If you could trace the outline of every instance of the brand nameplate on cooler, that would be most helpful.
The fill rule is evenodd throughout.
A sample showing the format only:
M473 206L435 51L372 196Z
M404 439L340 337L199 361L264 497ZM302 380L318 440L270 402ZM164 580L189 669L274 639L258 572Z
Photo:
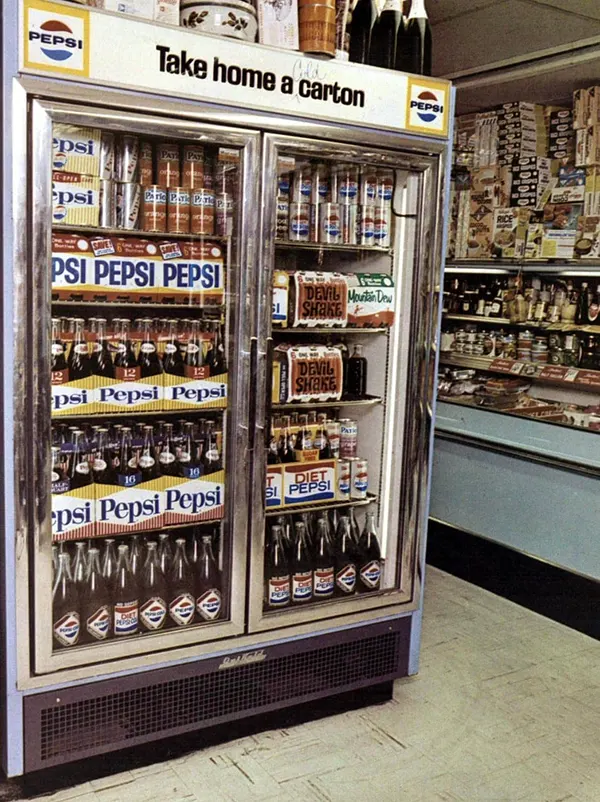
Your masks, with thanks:
M283 470L282 466L269 466L267 469L266 484L266 506L269 507L281 506L283 503Z
M336 496L336 461L318 461L320 462L283 465L284 493L284 505L304 504L314 502L334 500Z
M225 483L225 474L223 470L195 479L183 479L168 476L162 477L164 484L164 524L173 524L207 520L217 520L223 517L224 513Z

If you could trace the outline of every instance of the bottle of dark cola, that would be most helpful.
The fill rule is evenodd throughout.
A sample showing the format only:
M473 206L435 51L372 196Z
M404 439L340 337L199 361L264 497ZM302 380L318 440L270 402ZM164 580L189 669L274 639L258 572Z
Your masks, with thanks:
M121 432L121 440L119 456L119 464L117 470L117 480L119 485L125 487L131 487L135 486L141 482L142 476L138 462L138 456L133 447L132 436L130 427L122 427Z
M284 544L283 532L281 526L275 524L271 530L271 537L268 550L266 565L266 607L274 609L284 607L290 604L290 590L291 582L288 558Z
M64 372L68 371L68 366L66 356L66 347L61 337L61 321L57 318L52 318L52 324L51 363L51 373ZM64 380L68 380L68 375L64 375Z
M91 546L88 551L87 571L84 586L81 593L81 643L90 643L107 640L111 636L112 626L112 611L109 601L109 593L106 581L101 570L99 549Z
M164 439L160 450L159 459L160 474L168 476L177 476L179 472L176 450L173 441L173 424L167 423L164 427Z
M353 594L356 589L357 572L354 557L354 543L350 528L349 518L345 516L340 517L336 536L335 547L336 595L344 597Z
M108 484L112 485L116 484L116 475L113 463L113 456L111 452L108 429L104 428L98 428L97 433L96 446L94 450L94 456L92 464L93 479L96 484Z
M70 571L70 559L68 553L64 552L59 555L58 569L53 590L53 642L54 648L68 648L78 644L80 636L80 599Z
M380 589L381 581L381 553L375 523L375 513L367 513L365 524L359 543L360 562L359 569L359 589L365 591L376 591Z
M84 487L92 483L92 474L90 469L90 465L85 445L85 436L82 430L77 429L73 431L72 444L73 452L71 455L71 459L69 471L69 480L70 490Z
M399 29L403 24L401 0L386 0L385 4L380 15L374 24L372 31L369 54L369 63L374 66L390 69L394 69L396 57L396 45Z
M372 30L377 18L377 8L373 0L359 0L352 10L350 30L350 38L349 61L357 63L368 64Z
M409 16L398 35L395 69L405 72L430 76L432 69L432 38L431 29L425 7L425 0L412 0Z
M159 375L163 372L162 365L158 353L156 345L152 337L152 320L149 318L145 318L142 323L142 340L139 353L138 360L141 376L143 378Z
M74 339L68 356L67 363L69 374L69 381L73 381L81 379L88 378L91 374L91 370L88 345L85 338L84 323L86 322L80 318L75 318L75 324Z
M146 482L151 481L159 477L160 473L157 461L157 452L154 439L154 431L152 425L147 425L143 427L144 437L144 443L138 461L142 482Z
M129 547L124 544L118 546L118 553L114 594L113 621L114 637L120 637L137 634L139 625L139 589L135 578L132 573L129 558Z
M335 586L335 570L333 549L329 535L328 526L326 517L321 517L317 520L316 531L316 543L315 547L313 583L313 594L315 601L333 597Z
M200 619L206 621L212 621L220 618L222 607L222 602L220 576L218 568L213 552L211 535L203 535L201 539L201 548L198 561L196 565L196 610Z
M171 546L169 534L167 533L159 533L159 543L158 552L160 567L166 579L169 576L173 559L173 554Z
M117 350L114 361L114 367L123 371L132 370L138 368L138 361L135 354L130 336L130 321L122 318L119 322L119 327L117 335L118 341Z
M112 596L116 581L116 577L117 557L115 547L115 540L112 538L108 538L104 540L105 546L102 561L102 574L105 580L110 596Z
M218 447L217 438L214 422L207 420L205 434L205 447L203 455L203 469L205 474L213 473L222 469L221 459Z
M203 341L200 335L199 321L193 320L186 350L185 361L185 376L196 377L200 368L206 367L206 363L204 355Z
M193 429L193 424L186 423L183 430L183 435L179 446L177 449L177 459L178 475L184 478L191 479L196 479L200 477L204 471L201 455L199 452L198 445L194 438Z
M348 380L347 383L347 393L350 398L359 399L365 398L367 394L367 360L362 354L362 346L357 343L354 347L353 352L347 363Z
M296 604L303 604L312 600L313 584L313 579L312 560L307 540L306 525L301 521L295 524L295 532L291 566L291 588L292 602Z
M174 375L183 376L185 372L185 365L180 343L177 334L177 320L170 320L168 330L167 341L164 348L163 365L163 372Z
M156 542L150 540L146 545L146 557L141 577L140 604L139 618L141 630L150 632L159 630L165 627L168 613L167 606L167 600L168 596L166 579L161 568Z
M68 477L65 471L60 446L52 446L51 450L52 456L51 487L52 494L58 494L66 492L70 489L70 485Z
M169 597L169 614L171 626L184 627L194 622L195 610L194 577L186 555L184 538L179 538L175 541L176 549L168 581Z
M97 318L95 329L96 338L93 344L90 359L91 372L94 375L102 376L106 378L114 378L115 374L115 368L106 332L106 327L107 321L103 318Z

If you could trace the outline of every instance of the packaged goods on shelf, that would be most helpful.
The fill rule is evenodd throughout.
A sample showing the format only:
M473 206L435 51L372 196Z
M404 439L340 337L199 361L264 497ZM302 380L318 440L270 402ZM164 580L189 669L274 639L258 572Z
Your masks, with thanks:
M155 21L178 26L179 24L179 0L87 0L87 5L113 12L122 13Z
M100 206L100 177L90 176L67 172L53 171L52 176L52 215L53 223L97 227L99 222Z
M258 41L262 44L294 50L298 50L299 46L298 13L298 0L288 0L284 3L278 4L264 0L257 0L258 24Z
M291 506L305 504L333 501L338 499L337 460L323 460L312 463L297 463L278 465L269 465L267 469L267 507Z
M505 258L522 258L525 254L525 249L527 237L527 228L532 210L512 208L508 208L499 208L494 210L493 254Z
M600 216L584 216L579 218L578 230L574 248L577 256L583 259L600 259Z
M343 387L343 367L341 349L334 347L318 345L296 346L282 344L276 348L273 363L273 376L272 397L273 403L322 402L338 400L342 397Z
M54 171L61 171L83 175L100 177L100 165L101 131L97 129L77 126L66 124L56 123L53 127L53 146L52 165Z

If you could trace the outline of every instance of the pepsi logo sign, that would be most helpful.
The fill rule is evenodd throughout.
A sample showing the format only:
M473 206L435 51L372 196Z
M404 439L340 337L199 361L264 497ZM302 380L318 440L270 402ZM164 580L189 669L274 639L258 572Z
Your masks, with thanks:
M25 7L25 28L24 32L25 56L25 67L88 76L88 38L89 12L82 9L64 12L63 7L41 0L29 0Z
M51 19L39 25L39 30L29 30L29 37L30 41L38 40L41 44L39 49L49 58L58 62L63 62L73 57L75 50L83 48L83 40L75 38L73 30L65 23L59 20Z
M444 107L438 103L438 99L434 93L429 91L424 91L419 93L417 100L411 100L411 108L416 108L418 118L424 122L429 123L433 122L439 114L443 113Z
M422 133L440 134L445 135L447 131L448 122L449 90L447 85L441 83L420 81L409 77L408 108L407 128Z

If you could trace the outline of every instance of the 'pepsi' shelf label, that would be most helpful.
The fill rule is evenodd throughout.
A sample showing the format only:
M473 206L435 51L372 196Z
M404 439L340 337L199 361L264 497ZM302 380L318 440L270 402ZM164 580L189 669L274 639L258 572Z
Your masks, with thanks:
M336 499L336 461L320 461L313 463L302 463L283 465L283 473L284 491L283 496L285 505L305 504L309 503L331 501Z

